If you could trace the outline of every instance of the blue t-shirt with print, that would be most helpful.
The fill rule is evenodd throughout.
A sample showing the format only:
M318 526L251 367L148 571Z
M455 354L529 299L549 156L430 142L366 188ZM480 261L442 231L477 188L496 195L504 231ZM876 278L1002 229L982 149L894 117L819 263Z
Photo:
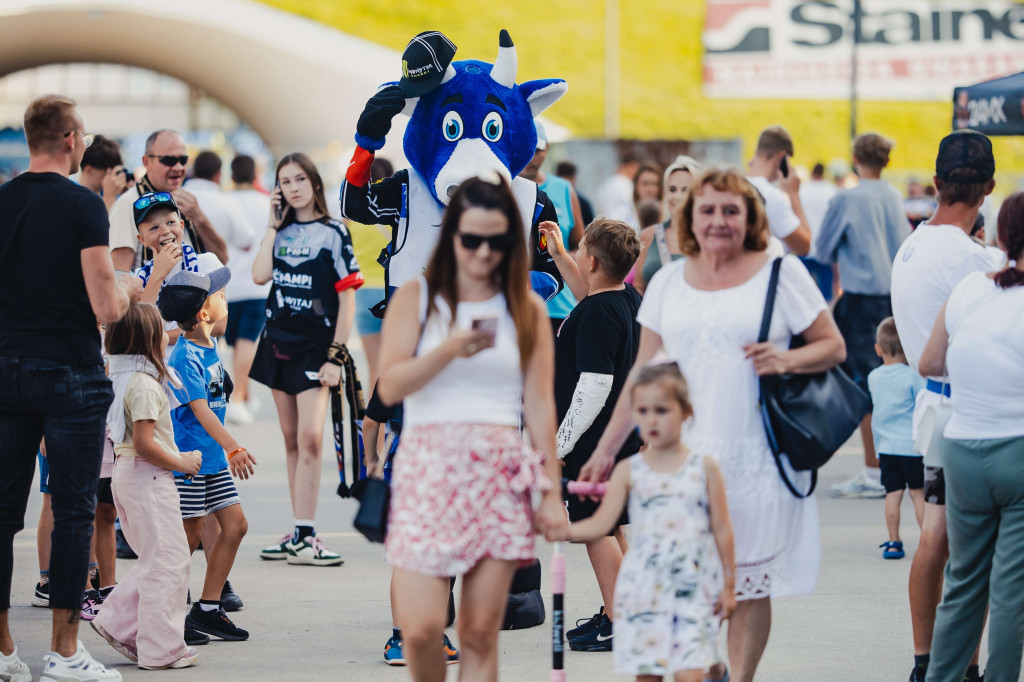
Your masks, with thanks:
M228 465L225 451L206 431L196 417L189 403L195 400L206 400L210 408L223 424L228 400L225 391L225 372L216 347L206 348L180 336L171 353L168 364L178 373L183 388L174 388L174 394L181 404L171 412L176 446L182 452L197 450L202 454L201 474L213 474L226 469Z

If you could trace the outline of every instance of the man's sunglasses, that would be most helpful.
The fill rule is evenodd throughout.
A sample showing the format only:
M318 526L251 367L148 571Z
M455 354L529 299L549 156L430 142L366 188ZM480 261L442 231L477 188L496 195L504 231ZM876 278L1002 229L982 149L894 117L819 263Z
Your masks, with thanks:
M160 203L173 203L172 194L165 192L159 192L145 195L136 200L133 204L134 209L138 210L142 210L153 204Z
M93 142L95 137L94 134L86 133L82 131L70 131L64 134L65 138L72 135L77 134L81 134L83 139L84 147L86 148L90 147Z
M458 232L458 234L462 247L470 251L477 251L486 241L490 250L499 253L504 253L508 251L512 244L512 240L509 234L502 234L491 236L486 236L475 234Z
M147 154L146 156L150 158L155 158L163 165L172 168L178 164L182 165L183 167L187 166L189 155L183 155L179 156L171 155L161 155Z

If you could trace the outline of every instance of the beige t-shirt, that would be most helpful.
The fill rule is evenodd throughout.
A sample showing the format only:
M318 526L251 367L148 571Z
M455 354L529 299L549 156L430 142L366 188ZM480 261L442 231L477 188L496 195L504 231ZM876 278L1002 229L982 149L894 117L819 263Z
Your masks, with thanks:
M129 381L124 394L125 416L125 432L123 442L114 445L115 456L135 457L139 456L134 447L133 442L134 422L142 420L152 420L156 422L154 429L154 440L169 452L178 454L178 449L175 444L168 400L162 387L154 378L144 372L137 372Z

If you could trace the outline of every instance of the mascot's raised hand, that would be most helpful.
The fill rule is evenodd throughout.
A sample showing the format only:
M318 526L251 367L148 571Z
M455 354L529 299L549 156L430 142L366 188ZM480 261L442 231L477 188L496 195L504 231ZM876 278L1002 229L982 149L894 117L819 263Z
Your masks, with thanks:
M390 131L393 118L402 112L406 105L406 99L400 88L396 85L388 85L381 89L368 100L357 122L356 131L356 140L358 145L369 151L377 151L384 145L386 136Z
M355 139L358 145L341 189L341 209L344 216L362 224L380 224L392 227L392 241L380 256L389 292L423 272L438 241L442 216L452 191L467 178L493 171L509 182L516 200L531 251L531 284L535 292L547 300L565 285L553 259L540 239L539 223L558 220L553 203L535 183L518 176L534 154L537 140L534 118L563 96L568 87L563 79L548 79L515 83L518 61L516 49L507 31L500 31L497 58L493 64L471 60L451 62L457 48L438 31L421 33L410 42L402 56L402 80L388 84L371 97L358 121ZM373 154L383 146L394 116L400 113L410 116L402 147L411 167L372 185L369 181ZM383 313L381 304L374 311Z

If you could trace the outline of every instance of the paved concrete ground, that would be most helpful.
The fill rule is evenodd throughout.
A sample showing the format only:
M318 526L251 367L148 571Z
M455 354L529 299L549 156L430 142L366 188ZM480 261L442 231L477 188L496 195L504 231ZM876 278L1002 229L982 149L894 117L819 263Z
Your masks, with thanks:
M332 448L326 445L317 530L328 546L346 557L344 566L333 568L301 567L259 560L257 551L291 530L292 515L287 491L282 441L268 391L257 391L264 403L256 425L233 430L259 461L258 475L239 486L250 528L230 577L246 606L232 618L252 633L248 643L216 642L200 648L200 664L193 670L148 674L126 661L85 625L80 637L100 662L117 667L127 681L165 675L199 682L209 680L277 680L286 679L405 680L409 673L383 664L382 651L391 627L388 593L389 570L380 545L370 544L351 529L356 503L334 496L337 479ZM908 500L904 500L903 536L908 556L902 561L884 561L877 546L885 537L882 500L835 500L819 493L823 552L821 577L814 596L779 600L774 607L773 632L757 679L799 682L906 680L912 660L909 617L906 590L911 558L917 545L918 532ZM33 494L24 531L16 537L11 623L22 657L39 675L42 656L48 648L50 612L29 606L37 576L35 532L41 496ZM511 680L546 680L550 660L549 623L534 629L501 633L501 677ZM599 594L582 546L568 548L567 622L593 614L599 602ZM566 664L570 681L626 679L614 675L611 654L569 653ZM858 470L862 454L852 440L822 473L820 491ZM198 556L193 559L191 585L194 595L200 590L206 561ZM538 550L546 569L551 547L540 541ZM119 560L117 569L123 574L133 563ZM451 666L448 679L455 680L459 667Z

